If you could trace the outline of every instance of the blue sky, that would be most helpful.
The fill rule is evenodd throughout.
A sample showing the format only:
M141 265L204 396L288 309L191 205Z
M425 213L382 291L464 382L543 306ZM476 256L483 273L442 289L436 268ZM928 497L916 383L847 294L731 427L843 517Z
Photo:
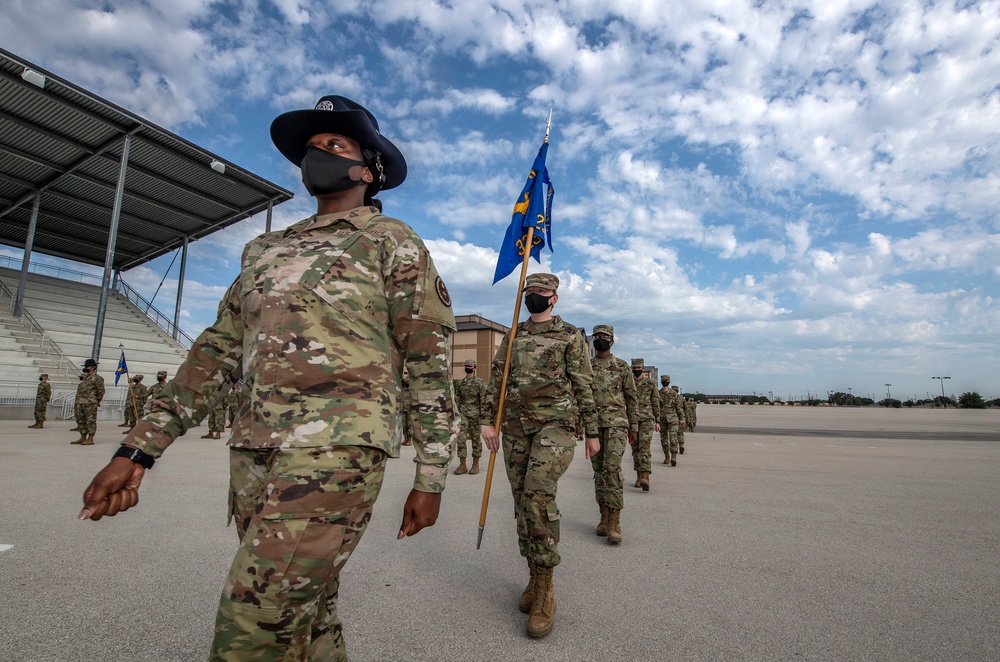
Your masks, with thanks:
M4 47L296 192L296 199L275 209L275 227L291 224L314 211L295 168L280 156L268 139L269 122L282 111L311 107L322 94L343 94L366 105L407 157L410 176L401 188L381 194L387 213L409 222L426 241L461 314L474 311L509 325L516 278L490 286L499 243L553 107L549 168L556 190L553 214L555 252L531 268L554 271L563 280L557 312L579 327L611 322L617 330L616 355L653 362L687 390L717 393L770 391L785 398L838 389L884 397L887 382L897 398L941 391L933 376L950 375L947 392L999 396L996 332L1000 325L1000 176L1000 2L673 2L630 0L424 2L420 0L91 2L63 0L7 0L0 32ZM192 245L181 323L192 334L212 321L217 301L236 273L242 244L264 229L259 217ZM126 280L151 296L169 263L169 257L125 274ZM175 285L168 279L156 302L171 312Z

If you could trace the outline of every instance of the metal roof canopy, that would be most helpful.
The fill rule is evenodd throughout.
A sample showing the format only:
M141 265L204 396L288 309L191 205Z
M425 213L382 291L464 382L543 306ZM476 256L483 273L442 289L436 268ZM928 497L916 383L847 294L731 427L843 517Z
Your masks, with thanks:
M25 271L32 250L85 263L105 266L105 295L112 271L124 271L182 247L186 256L187 244L266 210L268 227L273 206L293 198L292 193L8 52L0 48L0 243L25 248ZM103 294L95 350L96 356L105 299Z

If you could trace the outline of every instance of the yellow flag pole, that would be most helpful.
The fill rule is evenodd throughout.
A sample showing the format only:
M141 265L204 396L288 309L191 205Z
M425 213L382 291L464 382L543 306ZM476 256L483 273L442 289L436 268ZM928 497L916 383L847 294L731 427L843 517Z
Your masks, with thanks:
M499 432L503 416L512 351L518 325L521 299L527 272L534 232L533 224L528 230L524 260L523 259L515 304L512 323L507 340L507 348L500 385L499 399L493 427ZM480 549L488 509L490 492L497 453L496 451L491 451L485 482L477 539L477 549Z
M499 433L503 416L512 351L518 325L521 300L534 238L534 224L529 226L525 244L524 253L514 309L513 318L508 337L507 348L502 375L498 404L494 423L494 427ZM488 510L490 493L497 452L491 451L485 482L477 538L477 550L480 549ZM548 142L551 123L552 109L548 115L544 142Z

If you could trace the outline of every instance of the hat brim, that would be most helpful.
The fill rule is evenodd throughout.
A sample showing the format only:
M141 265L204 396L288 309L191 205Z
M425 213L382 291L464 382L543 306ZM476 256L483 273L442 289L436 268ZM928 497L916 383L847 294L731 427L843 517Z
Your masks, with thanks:
M386 179L381 190L396 188L406 179L407 169L405 159L397 147L373 128L367 114L360 110L321 110L305 109L287 112L275 118L270 127L271 138L278 151L299 168L307 151L307 142L312 136L322 133L337 133L354 139L363 146L379 151Z

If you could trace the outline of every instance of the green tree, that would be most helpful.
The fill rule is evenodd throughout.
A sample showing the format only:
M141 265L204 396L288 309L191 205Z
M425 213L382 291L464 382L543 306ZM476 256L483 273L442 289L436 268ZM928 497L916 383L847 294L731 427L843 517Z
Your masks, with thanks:
M981 409L986 408L986 403L983 397L977 392L965 392L959 397L958 402L959 408L968 409Z

